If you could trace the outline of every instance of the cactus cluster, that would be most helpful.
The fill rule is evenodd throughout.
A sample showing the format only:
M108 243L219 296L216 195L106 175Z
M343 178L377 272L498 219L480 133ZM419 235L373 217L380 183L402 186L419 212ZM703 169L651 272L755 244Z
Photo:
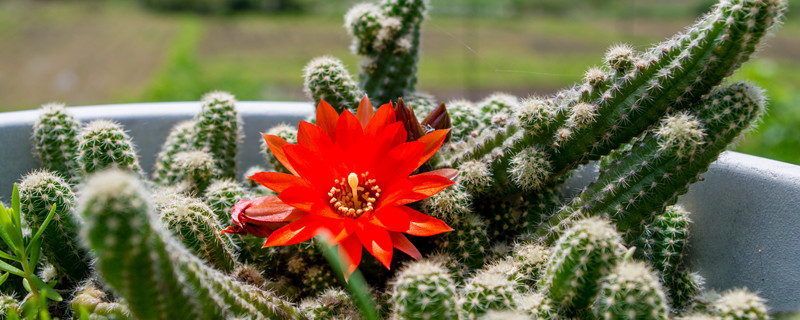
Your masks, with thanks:
M312 60L305 68L305 91L318 103L324 99L338 114L350 110L362 121L374 112L355 111L365 93L378 105L391 102L410 142L436 129L450 128L449 139L420 169L450 176L455 184L420 202L416 194L397 195L387 186L384 196L407 197L408 208L438 219L454 230L434 237L405 237L394 231L386 236L397 252L387 265L351 249L360 267L347 281L336 282L343 269L328 264L317 239L281 247L265 247L265 239L244 235L239 228L260 227L259 232L274 233L273 221L239 221L242 211L260 219L271 214L268 207L243 208L255 198L274 194L252 180L237 181L236 156L243 132L233 95L222 92L207 93L195 118L174 125L159 154L150 180L139 167L135 145L120 124L102 119L81 125L60 104L45 105L34 129L35 151L45 167L24 177L20 185L23 216L29 228L36 229L55 206L54 218L41 234L42 277L63 294L69 291L69 300L50 307L76 319L372 319L376 313L395 319L768 319L765 300L742 288L717 295L703 289L703 279L683 261L689 241L689 213L676 204L678 198L764 111L766 98L753 84L725 82L726 78L752 55L767 32L778 23L785 9L784 0L723 0L684 32L641 52L623 44L610 47L601 66L588 69L582 82L549 96L519 98L499 92L477 102L457 99L438 105L435 97L415 91L420 28L428 3L422 0L384 0L355 6L347 15L345 26L353 37L352 50L363 57L357 83L338 59L328 56ZM298 150L264 142L264 162L247 169L246 178L271 167L270 174L295 180L300 165L282 158ZM576 196L567 198L560 187L577 168L597 159L598 176ZM291 144L305 144L314 133L307 124L280 124L266 132ZM1 287L2 314L22 313L24 288L9 281ZM399 230L420 222L382 216L380 223ZM361 232L352 239L369 244L366 250L381 250L382 240ZM352 192L364 188L354 174ZM335 239L340 250L354 241Z

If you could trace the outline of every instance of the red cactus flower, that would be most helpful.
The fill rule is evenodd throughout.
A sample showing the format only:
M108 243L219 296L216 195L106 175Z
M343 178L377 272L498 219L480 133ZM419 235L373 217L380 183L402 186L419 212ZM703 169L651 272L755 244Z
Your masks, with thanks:
M248 233L258 236L268 236L264 247L297 244L324 232L330 234L341 255L346 254L350 263L346 267L345 274L353 273L362 257L362 246L389 269L394 247L416 259L421 257L420 253L404 235L429 236L453 230L442 221L412 209L407 204L427 198L452 185L456 170L446 169L410 175L439 150L449 130L436 130L414 141L407 141L407 135L402 122L398 122L391 104L382 105L373 115L371 103L364 96L355 115L346 110L340 115L323 100L317 107L316 125L306 122L300 122L297 138L298 144L290 144L283 139L273 135L263 135L271 152L292 174L260 172L249 178L280 194L276 197L287 206L282 207L269 197L242 201L234 208L234 225L227 232Z

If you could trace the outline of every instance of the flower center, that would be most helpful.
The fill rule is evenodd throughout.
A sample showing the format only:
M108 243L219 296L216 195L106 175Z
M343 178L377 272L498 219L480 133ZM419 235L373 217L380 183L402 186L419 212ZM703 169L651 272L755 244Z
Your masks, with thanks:
M362 214L374 211L374 204L380 196L381 188L375 184L375 179L369 179L369 172L362 173L360 176L352 172L345 178L339 179L335 179L334 185L328 193L332 205L335 212L343 217L356 218L360 217Z

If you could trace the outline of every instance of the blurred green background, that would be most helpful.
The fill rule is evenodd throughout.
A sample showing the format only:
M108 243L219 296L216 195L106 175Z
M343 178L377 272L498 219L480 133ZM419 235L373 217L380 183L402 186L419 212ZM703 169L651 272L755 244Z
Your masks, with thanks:
M348 51L350 40L343 26L343 15L357 0L263 0L5 0L0 2L0 111L30 109L54 100L76 105L155 101L197 100L205 92L215 89L231 91L241 100L307 100L302 91L302 67L313 57L328 54L341 58L355 74L359 59ZM600 64L607 46L626 41L641 50L682 30L715 2L706 0L431 0L430 18L423 26L423 53L419 68L419 88L444 101L457 97L478 100L497 90L523 96L547 94L578 81L588 66ZM775 32L755 59L746 64L734 77L753 81L767 90L772 103L758 130L736 145L737 151L800 164L800 13L800 0L790 0L790 12L783 27Z

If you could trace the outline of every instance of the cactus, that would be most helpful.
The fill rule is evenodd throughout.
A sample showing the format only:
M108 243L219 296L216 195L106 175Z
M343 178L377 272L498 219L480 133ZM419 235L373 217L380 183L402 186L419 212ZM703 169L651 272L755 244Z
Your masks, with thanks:
M9 319L13 319L9 316L12 314L18 316L19 312L20 303L17 299L10 295L4 293L0 295L0 316L5 316L2 318Z
M624 261L616 265L611 272L602 279L598 294L591 308L594 315L597 319L668 319L669 309L665 295L657 277L644 263Z
M174 155L174 166L178 171L182 173L183 179L181 187L187 194L198 195L202 195L211 183L212 179L216 178L220 172L216 165L215 160L208 152L194 150L190 151L180 152Z
M516 277L520 281L522 285L530 290L534 290L537 288L537 284L549 258L549 252L546 247L536 244L520 244L513 249L513 251L510 257L519 263Z
M179 181L182 177L182 173L175 165L175 155L179 153L192 150L193 142L192 142L194 122L190 120L177 123L170 131L169 134L158 155L154 166L153 179L154 182L161 185L170 185Z
M514 299L515 287L516 283L507 279L503 274L491 272L480 272L467 281L460 293L461 315L461 319L477 319L491 310L513 310L516 306Z
M517 304L517 310L522 311L533 317L536 319L548 320L553 319L558 319L556 308L553 307L552 302L540 293L535 292L525 293L514 298Z
M532 318L527 314L520 311L512 311L508 310L500 311L491 310L478 319L483 320L529 320Z
M267 132L268 135L275 135L285 140L290 144L297 144L297 128L287 124L280 124L270 128ZM290 173L280 161L272 154L267 145L265 140L262 140L261 145L261 149L267 161L272 167L273 171L283 173ZM255 173L251 174L246 174L245 177L251 176ZM265 170L261 170L256 172L267 171Z
M115 170L92 176L85 185L78 210L85 221L81 236L97 257L97 269L102 273L106 283L113 287L118 294L128 302L134 317L141 319L173 319L177 318L212 319L246 315L253 318L295 318L300 316L298 309L269 293L236 281L210 267L194 256L163 227L152 206L141 182L134 176Z
M454 223L448 224L455 230L444 236L443 242L440 246L443 252L450 254L457 260L465 265L469 268L477 268L483 265L488 249L489 241L485 223L480 217L475 215L470 212L466 212L459 217Z
M174 232L175 236L192 252L199 257L222 271L229 272L236 266L237 260L232 239L225 234L221 234L222 228L211 208L198 199L175 194L162 199L159 204L160 218L166 228Z
M482 124L480 109L471 102L463 99L457 99L446 102L446 104L451 120L453 137L457 139L466 137L477 136Z
M713 312L722 319L730 319L737 320L752 319L765 320L770 319L767 308L765 304L765 300L757 295L745 289L735 289L724 293L717 299L713 302L712 307Z
M91 319L132 319L128 306L123 303L109 300L105 292L96 287L91 281L89 281L75 290L75 295L70 304L74 315L78 316L84 313Z
M312 320L339 319L360 319L360 312L356 309L350 296L340 289L335 289L331 288L324 291L315 299L306 299L301 304L301 308L307 318Z
M330 267L326 266L315 265L303 270L303 278L302 280L304 291L311 295L315 295L323 292L323 291L336 285L336 279L333 273L331 272Z
M373 100L381 104L390 102L414 91L417 79L416 74L417 62L419 57L420 35L420 26L424 18L427 7L427 0L383 0L378 4L364 4L353 7L346 15L345 27L355 39L351 48L355 54L359 54L364 56L359 74L360 86Z
M304 92L317 104L323 100L328 103L339 113L345 110L355 112L359 102L364 95L357 85L352 79L348 71L340 60L331 56L323 56L312 59L304 68Z
M51 103L42 105L39 117L33 125L33 139L34 153L44 166L50 170L66 177L76 176L78 167L76 161L78 147L77 145L80 123L67 113L64 104L56 103Z
M537 233L546 242L550 243L578 217L585 216L608 215L617 225L617 229L625 233L626 242L631 243L644 233L644 226L655 219L655 215L676 202L678 196L686 192L690 183L695 181L730 143L744 131L763 112L765 100L760 90L746 83L738 83L716 89L701 101L694 114L680 113L664 118L660 126L631 142L631 148L622 149L610 156L617 161L609 161L607 166L601 168L601 175L567 206L554 215Z
M598 218L588 218L578 222L558 239L538 286L540 290L545 290L548 297L567 312L574 312L586 308L598 291L598 280L612 269L623 253L622 239L613 226L606 220Z
M238 183L231 179L215 180L206 190L204 196L205 202L212 210L216 216L218 221L222 227L226 227L230 224L231 216L231 210L237 202L248 197L248 192Z
M764 1L738 0L720 2L712 11L684 33L656 46L644 53L637 53L624 46L613 47L607 56L608 65L605 69L595 68L589 70L584 83L562 92L551 98L530 100L518 115L519 131L516 125L510 125L476 144L451 164L456 166L465 161L480 159L489 154L494 155L484 160L491 162L492 176L502 185L504 175L511 167L511 158L526 147L537 146L545 149L544 159L552 169L548 176L549 182L558 179L565 173L590 160L594 160L608 153L642 132L661 116L670 111L691 108L698 100L749 58L765 33L778 22L785 6L783 1L776 0Z
M421 260L407 265L397 274L396 278L391 284L391 300L393 313L402 319L458 319L456 300L456 289L454 280L448 271L439 261L431 260Z
M80 132L79 137L77 161L82 175L87 175L106 168L114 167L142 174L142 170L139 164L134 144L131 139L123 129L121 125L115 122L106 120L95 120L84 126Z
M214 91L203 96L201 110L196 116L193 129L194 133L194 148L211 154L216 161L216 166L220 169L222 177L235 178L237 173L236 164L237 144L243 137L241 120L235 108L236 100L231 94L219 91Z
M484 126L502 126L503 123L500 121L499 117L510 117L513 111L519 108L519 99L512 95L505 93L494 93L483 100L477 103L477 107L480 109L482 117L482 122Z
M25 176L19 186L22 212L29 227L37 230L46 218L53 206L57 207L54 216L43 233L41 250L48 262L54 266L59 274L64 276L68 283L76 283L86 277L89 273L90 260L85 249L78 242L79 223L72 214L72 209L75 204L75 196L68 183L57 174L46 170L32 172Z

